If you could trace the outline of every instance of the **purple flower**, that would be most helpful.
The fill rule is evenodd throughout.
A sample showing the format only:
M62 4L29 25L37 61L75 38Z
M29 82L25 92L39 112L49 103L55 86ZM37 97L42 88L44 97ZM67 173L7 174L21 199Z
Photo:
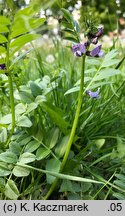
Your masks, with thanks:
M94 57L103 57L104 56L104 52L101 50L101 46L103 45L100 45L98 46L92 50L90 51L88 51L87 50L86 55Z
M84 54L85 54L86 50L86 45L84 44L78 43L80 44L74 45L73 45L71 49L72 49L72 53L73 52L75 56L80 57Z
M86 90L86 94L90 96L90 98L99 98L99 96L100 88L97 88L99 89L95 92L90 91L92 90Z
M102 36L103 34L103 29L104 28L100 27L99 26L98 31L96 34L96 38L97 36L98 38Z
M91 43L96 44L98 43L98 38L102 36L103 32L103 28L101 27L99 27L97 33L95 33L89 32L88 35L89 40L90 38Z
M4 70L6 67L7 66L3 63L4 64L0 64L0 70Z

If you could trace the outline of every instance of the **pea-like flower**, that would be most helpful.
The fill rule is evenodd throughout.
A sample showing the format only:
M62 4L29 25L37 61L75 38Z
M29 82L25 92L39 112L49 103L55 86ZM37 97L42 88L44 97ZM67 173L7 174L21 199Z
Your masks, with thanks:
M100 27L98 28L98 32L94 35L97 35L95 36L99 38L100 37L103 35L103 29L104 28Z
M96 44L98 43L98 38L102 36L103 34L103 28L101 27L99 27L97 32L95 34L91 32L88 33L88 37L91 42L91 43Z
M103 45L100 45L96 47L93 49L94 50L88 51L86 53L87 56L98 57L103 57L104 56L104 52L101 50L101 46Z
M99 89L95 92L90 91L92 90L86 90L86 94L90 96L90 98L99 98L100 94L99 96L100 88L97 88Z
M7 66L3 63L4 64L0 64L0 70L4 70L6 67Z
M77 45L73 45L71 49L72 49L72 53L73 52L75 56L80 57L84 54L86 53L86 48L85 44L78 43Z

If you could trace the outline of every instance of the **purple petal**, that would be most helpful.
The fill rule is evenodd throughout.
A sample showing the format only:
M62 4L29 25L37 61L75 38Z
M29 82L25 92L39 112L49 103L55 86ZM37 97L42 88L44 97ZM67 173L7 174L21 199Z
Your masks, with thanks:
M96 33L96 37L98 37L102 36L103 32L103 28L101 26L99 29L98 27L98 32Z
M99 93L100 89L99 89L95 92L90 91L92 90L86 90L86 95L87 93L90 97L91 98L98 98L99 97Z
M0 64L0 70L4 70L6 66L5 64Z
M75 56L81 57L86 51L86 48L84 44L80 44L80 43L76 45L73 45L71 49Z
M90 56L94 56L92 57L98 56L99 53L101 49L101 45L98 46L91 51L90 52Z
M103 57L104 55L104 53L101 49L100 52L98 54L99 57Z
M80 49L83 54L86 52L86 46L81 44Z

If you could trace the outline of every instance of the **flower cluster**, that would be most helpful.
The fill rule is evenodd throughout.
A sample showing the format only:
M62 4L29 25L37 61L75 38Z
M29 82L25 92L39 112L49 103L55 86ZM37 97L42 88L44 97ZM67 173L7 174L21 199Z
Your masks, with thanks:
M74 55L78 57L82 57L80 56L85 55L93 57L102 57L104 56L104 52L101 49L101 47L102 45L95 46L97 47L93 48L95 49L89 50L90 44L92 44L96 45L98 43L98 39L102 36L103 32L103 28L101 26L96 33L90 32L87 34L88 39L84 44L80 43L79 43L75 45L73 45L71 49ZM86 94L90 96L90 98L99 98L99 93L100 89L99 89L95 92L90 91L92 90L88 90L87 89Z
M101 45L99 45L92 50L90 51L88 50L91 43L95 45L99 42L98 41L99 37L101 37L103 33L103 28L102 27L98 28L97 34L96 32L95 34L90 32L89 32L87 36L88 36L88 41L83 44L79 43L77 45L73 45L71 49L75 56L80 57L85 54L88 56L95 57L103 57L104 55L103 51L101 49Z

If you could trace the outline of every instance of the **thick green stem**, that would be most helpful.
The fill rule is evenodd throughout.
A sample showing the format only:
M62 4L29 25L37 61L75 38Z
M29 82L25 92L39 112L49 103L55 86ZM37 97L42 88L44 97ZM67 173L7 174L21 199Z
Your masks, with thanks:
M61 164L60 171L58 172L62 172L67 161L68 157L72 144L74 140L76 130L78 122L80 112L82 103L83 91L84 83L84 79L85 63L85 56L84 54L82 61L81 77L80 85L80 89L78 97L78 103L73 124L70 135L69 140L67 144L67 147ZM44 199L48 199L51 194L55 188L56 185L58 181L58 178L56 178L51 187L50 188L50 189L44 198Z

